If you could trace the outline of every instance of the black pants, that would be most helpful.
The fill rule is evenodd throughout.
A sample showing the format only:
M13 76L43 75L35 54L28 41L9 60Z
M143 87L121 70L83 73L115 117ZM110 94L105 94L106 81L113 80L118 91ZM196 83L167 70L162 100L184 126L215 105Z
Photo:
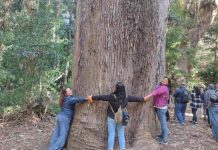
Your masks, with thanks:
M207 120L208 118L208 124L210 124L210 121L208 108L204 109L206 110Z
M197 109L193 108L192 108L192 112L193 116L192 120L193 122L197 122Z

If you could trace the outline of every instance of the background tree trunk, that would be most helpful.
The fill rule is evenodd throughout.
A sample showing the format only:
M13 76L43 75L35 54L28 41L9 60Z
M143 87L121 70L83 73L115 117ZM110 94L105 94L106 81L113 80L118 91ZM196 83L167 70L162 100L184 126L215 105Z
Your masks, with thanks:
M165 74L165 28L167 17L169 2L168 0L159 1L147 0L148 1L140 0L136 1L128 0L110 0L106 1L100 0L89 0L87 1L81 0L77 2L77 27L75 43L75 47L73 71L74 91L75 94L84 96L92 94L107 94L113 92L117 81L123 81L127 89L127 93L132 95L143 96L151 92L151 91ZM68 141L68 149L83 150L98 150L106 149L107 145L107 130L106 111L109 104L105 102L96 102L93 104L82 104L76 108L75 116ZM128 108L131 119L126 129L126 141L127 145L136 149L145 149L144 144L149 149L150 145L154 149L159 147L153 141L151 135L156 129L156 119L153 111L152 102L147 104L137 103L129 104Z
M200 1L193 3L191 7L192 8L198 11L194 11L191 9L190 8L189 12L192 12L196 19L194 20L195 24L195 25L190 31L188 35L188 38L191 43L191 46L195 48L203 34L208 28L209 26L213 21L217 13L217 4L215 1L201 0Z
M194 24L194 25L189 31L187 38L190 43L182 44L181 47L182 52L182 56L178 62L178 67L184 74L184 76L178 80L184 79L187 80L191 77L189 75L191 74L193 66L192 65L189 58L187 51L189 51L190 48L195 48L202 37L202 36L211 24L216 16L217 12L217 2L213 0L199 0L195 1L191 0L184 0L184 6L186 10L192 17ZM191 54L193 55L194 56L195 56L197 51Z

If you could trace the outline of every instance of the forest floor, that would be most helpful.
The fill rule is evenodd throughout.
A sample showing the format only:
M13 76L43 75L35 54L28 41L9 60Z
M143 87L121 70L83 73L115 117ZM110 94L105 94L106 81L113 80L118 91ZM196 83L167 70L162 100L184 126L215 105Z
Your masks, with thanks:
M55 124L55 117L47 116L43 117L45 118L40 119L34 115L22 115L17 114L17 116L13 116L12 119L8 119L9 121L4 122L0 124L0 150L44 150L48 149L49 142L51 135L53 128L54 130Z
M33 115L24 117L18 115L12 120L14 121L10 120L0 123L0 150L47 150L52 131L55 125L55 117L47 116L42 119L37 118ZM174 120L170 121L169 124L170 133L168 145L160 145L160 150L218 150L218 143L212 138L211 130L208 126L207 122L200 118L199 119L199 124L194 125L190 122L191 118L191 114L187 114L187 121L185 125L181 126ZM171 119L173 115L171 111Z
M192 116L190 113L186 113L186 122L184 126L181 126L178 122L174 120L170 121L169 126L170 133L169 138L168 145L161 145L160 149L163 150L218 150L218 142L215 141L212 135L211 129L210 128L207 122L199 115L198 120L198 124L194 125L191 121L192 120ZM173 115L172 113L171 117Z

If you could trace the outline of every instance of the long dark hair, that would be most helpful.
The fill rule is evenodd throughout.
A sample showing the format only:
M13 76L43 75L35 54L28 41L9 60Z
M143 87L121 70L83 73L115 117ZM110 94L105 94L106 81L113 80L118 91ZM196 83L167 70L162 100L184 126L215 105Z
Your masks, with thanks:
M170 94L172 93L171 86L172 88L171 79L167 77L168 81L169 94Z
M116 87L116 91L115 89L114 95L115 93L118 98L125 99L126 98L126 94L125 85L121 82L117 82Z
M59 104L62 108L64 102L64 98L66 94L66 89L68 88L64 88L63 90L62 88L60 95Z
M165 78L169 81L168 82L167 88L168 86L169 94L173 93L172 92L171 87L171 79L167 77L163 77Z
M121 105L123 108L126 107L127 103L128 103L126 99L126 92L125 85L121 82L117 82L116 87L116 91L115 89L114 93L116 96L116 102L115 100L116 105L120 105L119 106Z

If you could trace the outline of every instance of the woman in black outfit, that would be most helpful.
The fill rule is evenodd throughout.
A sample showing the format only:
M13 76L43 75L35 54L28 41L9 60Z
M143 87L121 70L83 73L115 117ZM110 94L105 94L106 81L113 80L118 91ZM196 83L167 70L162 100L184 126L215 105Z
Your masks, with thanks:
M108 95L89 96L88 97L87 99L90 101L95 100L108 101L109 103L108 110L107 108L108 124L108 150L113 150L114 144L115 132L117 128L117 130L120 150L125 150L125 136L124 134L125 124L126 126L125 122L119 123L115 121L115 115L114 115L118 110L120 107L120 105L122 110L123 110L127 108L128 102L144 102L144 97L126 96L126 92L124 84L122 82L118 82L116 85L116 91Z

